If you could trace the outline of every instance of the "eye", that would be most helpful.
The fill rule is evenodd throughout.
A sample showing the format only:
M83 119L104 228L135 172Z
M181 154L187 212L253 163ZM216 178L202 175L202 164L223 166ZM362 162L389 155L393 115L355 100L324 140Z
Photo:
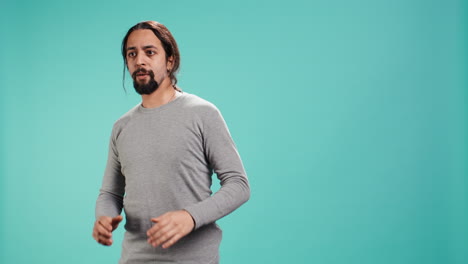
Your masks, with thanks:
M130 52L126 55L129 57L135 57L136 55L136 53L134 52Z
M147 54L150 55L154 55L157 53L155 51L151 50L147 50Z

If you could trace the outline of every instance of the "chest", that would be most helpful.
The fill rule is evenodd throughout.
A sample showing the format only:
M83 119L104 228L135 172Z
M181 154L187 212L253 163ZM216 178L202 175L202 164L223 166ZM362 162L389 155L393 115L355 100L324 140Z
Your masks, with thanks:
M203 134L201 125L194 119L181 119L176 116L159 116L155 117L149 116L145 116L138 119L130 121L122 130L119 135L116 142L117 149L122 168L125 172L138 172L139 169L151 166L155 168L164 168L178 165L181 162L188 159L204 160Z

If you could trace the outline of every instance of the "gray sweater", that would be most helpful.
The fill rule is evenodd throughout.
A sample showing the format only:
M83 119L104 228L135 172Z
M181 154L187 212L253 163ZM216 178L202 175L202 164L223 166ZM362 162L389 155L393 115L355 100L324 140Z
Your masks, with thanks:
M250 193L249 183L240 158L222 115L214 105L193 94L182 92L173 101L156 108L145 108L139 103L115 122L110 139L108 159L99 196L96 203L96 219L100 216L109 216L114 217L120 214L123 207L126 217L125 232L120 263L219 263L219 249L222 233L215 221L230 213L249 199ZM147 243L146 231L154 224L149 220L167 212L186 209L192 216L195 222L195 230L168 249L154 248ZM213 170L220 181L221 187L213 196L211 189Z

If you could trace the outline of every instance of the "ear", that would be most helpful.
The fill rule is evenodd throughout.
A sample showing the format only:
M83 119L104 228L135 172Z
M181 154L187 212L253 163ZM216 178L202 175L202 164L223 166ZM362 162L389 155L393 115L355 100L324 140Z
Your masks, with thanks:
M168 56L167 63L167 70L169 71L173 69L174 62L174 58L175 57L171 56L169 58Z

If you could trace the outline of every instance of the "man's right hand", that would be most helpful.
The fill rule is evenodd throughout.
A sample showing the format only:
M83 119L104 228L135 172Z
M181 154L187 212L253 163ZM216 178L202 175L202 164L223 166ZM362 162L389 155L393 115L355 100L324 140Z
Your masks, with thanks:
M123 218L121 215L120 215L113 218L108 216L102 216L97 219L94 225L92 237L99 243L103 245L109 246L113 244L112 237L112 232L116 229Z

